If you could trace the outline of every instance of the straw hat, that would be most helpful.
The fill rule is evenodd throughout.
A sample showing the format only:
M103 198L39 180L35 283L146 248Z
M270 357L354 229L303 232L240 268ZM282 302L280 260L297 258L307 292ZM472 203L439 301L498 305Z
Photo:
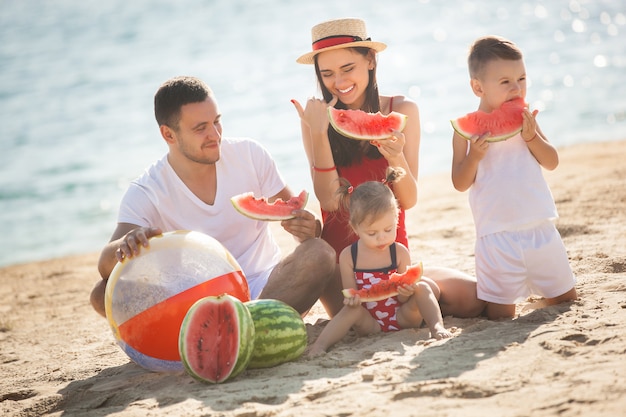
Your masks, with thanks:
M312 28L312 51L305 54L299 57L296 62L303 64L313 64L315 55L325 51L351 47L367 47L379 52L386 48L386 44L379 42L373 42L367 35L365 23L363 20L354 18L346 18L327 21L319 24Z

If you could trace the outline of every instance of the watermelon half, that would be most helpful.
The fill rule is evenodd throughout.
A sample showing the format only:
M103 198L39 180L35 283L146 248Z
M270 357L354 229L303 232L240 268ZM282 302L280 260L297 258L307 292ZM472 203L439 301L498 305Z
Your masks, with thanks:
M352 288L344 289L342 292L345 298L351 298L358 295L361 302L367 302L383 300L398 294L398 287L404 285L411 285L417 282L421 279L423 272L423 267L422 262L411 266L402 274L396 273L392 273L388 279L372 285L372 286L358 290Z
M236 376L246 368L251 358L254 346L254 323L250 314L243 302L228 294L217 296L209 296L199 300L191 306L182 322L179 335L179 350L181 359L187 373L201 382L220 383Z
M522 97L514 100L508 101L503 103L500 108L496 109L489 113L479 110L451 121L452 126L455 131L464 138L469 140L472 136L481 135L489 132L490 135L486 142L496 142L505 140L521 132L523 120L522 112L527 106Z
M287 220L295 217L292 211L302 209L306 206L308 199L308 192L304 190L297 196L295 196L286 201L278 199L271 203L264 197L255 198L252 192L245 193L232 197L231 201L236 210L248 217L256 220L271 221L276 221Z
M355 110L337 109L332 107L328 107L328 114L330 122L335 130L344 136L354 139L363 140L379 140L388 139L391 135L393 131L402 131L406 125L408 117L406 115L396 112L385 115L379 112L375 113L369 113L359 110Z

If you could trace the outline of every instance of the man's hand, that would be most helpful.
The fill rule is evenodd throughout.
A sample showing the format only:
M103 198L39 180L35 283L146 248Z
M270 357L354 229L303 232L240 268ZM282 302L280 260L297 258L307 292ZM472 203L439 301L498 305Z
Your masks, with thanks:
M295 218L281 221L281 225L285 230L291 234L300 242L304 241L311 238L319 237L321 233L321 224L312 213L306 210L295 210L294 212Z
M147 248L149 245L149 239L155 236L158 236L162 234L161 229L154 227L141 227L134 229L129 232L119 240L119 246L115 253L116 259L120 262L126 258L131 258L138 255L141 247Z

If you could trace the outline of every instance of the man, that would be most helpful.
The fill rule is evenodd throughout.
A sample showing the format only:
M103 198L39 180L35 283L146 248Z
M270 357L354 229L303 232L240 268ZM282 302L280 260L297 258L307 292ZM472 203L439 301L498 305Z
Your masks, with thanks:
M249 219L236 212L230 201L231 196L251 191L257 196L269 196L270 201L280 198L286 200L293 196L266 150L256 142L248 139L222 138L221 116L214 94L203 81L192 77L177 77L164 82L155 95L155 116L162 136L169 148L169 152L132 183L122 199L117 226L108 244L103 249L97 266L103 279L96 284L91 294L91 304L99 314L105 316L104 299L106 281L117 262L138 255L142 247L147 247L149 239L166 231L183 229L203 232L220 241L238 261L248 281L252 298L273 298L286 302L302 314L306 313L323 293L334 272L335 254L333 249L319 237L321 233L321 224L312 213L302 210L295 212L295 218L281 222L282 227L301 242L292 253L282 260L280 249L272 237L268 223Z

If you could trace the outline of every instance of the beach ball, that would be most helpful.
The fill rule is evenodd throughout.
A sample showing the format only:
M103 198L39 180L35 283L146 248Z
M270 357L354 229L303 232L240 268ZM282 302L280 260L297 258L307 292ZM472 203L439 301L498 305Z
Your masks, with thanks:
M193 231L173 231L150 239L148 248L142 248L139 255L116 264L107 282L105 293L106 316L118 344L133 362L151 371L184 371L178 349L178 340L181 323L191 305L201 298L228 293L244 302L250 299L247 282L239 264L223 245L208 235Z

